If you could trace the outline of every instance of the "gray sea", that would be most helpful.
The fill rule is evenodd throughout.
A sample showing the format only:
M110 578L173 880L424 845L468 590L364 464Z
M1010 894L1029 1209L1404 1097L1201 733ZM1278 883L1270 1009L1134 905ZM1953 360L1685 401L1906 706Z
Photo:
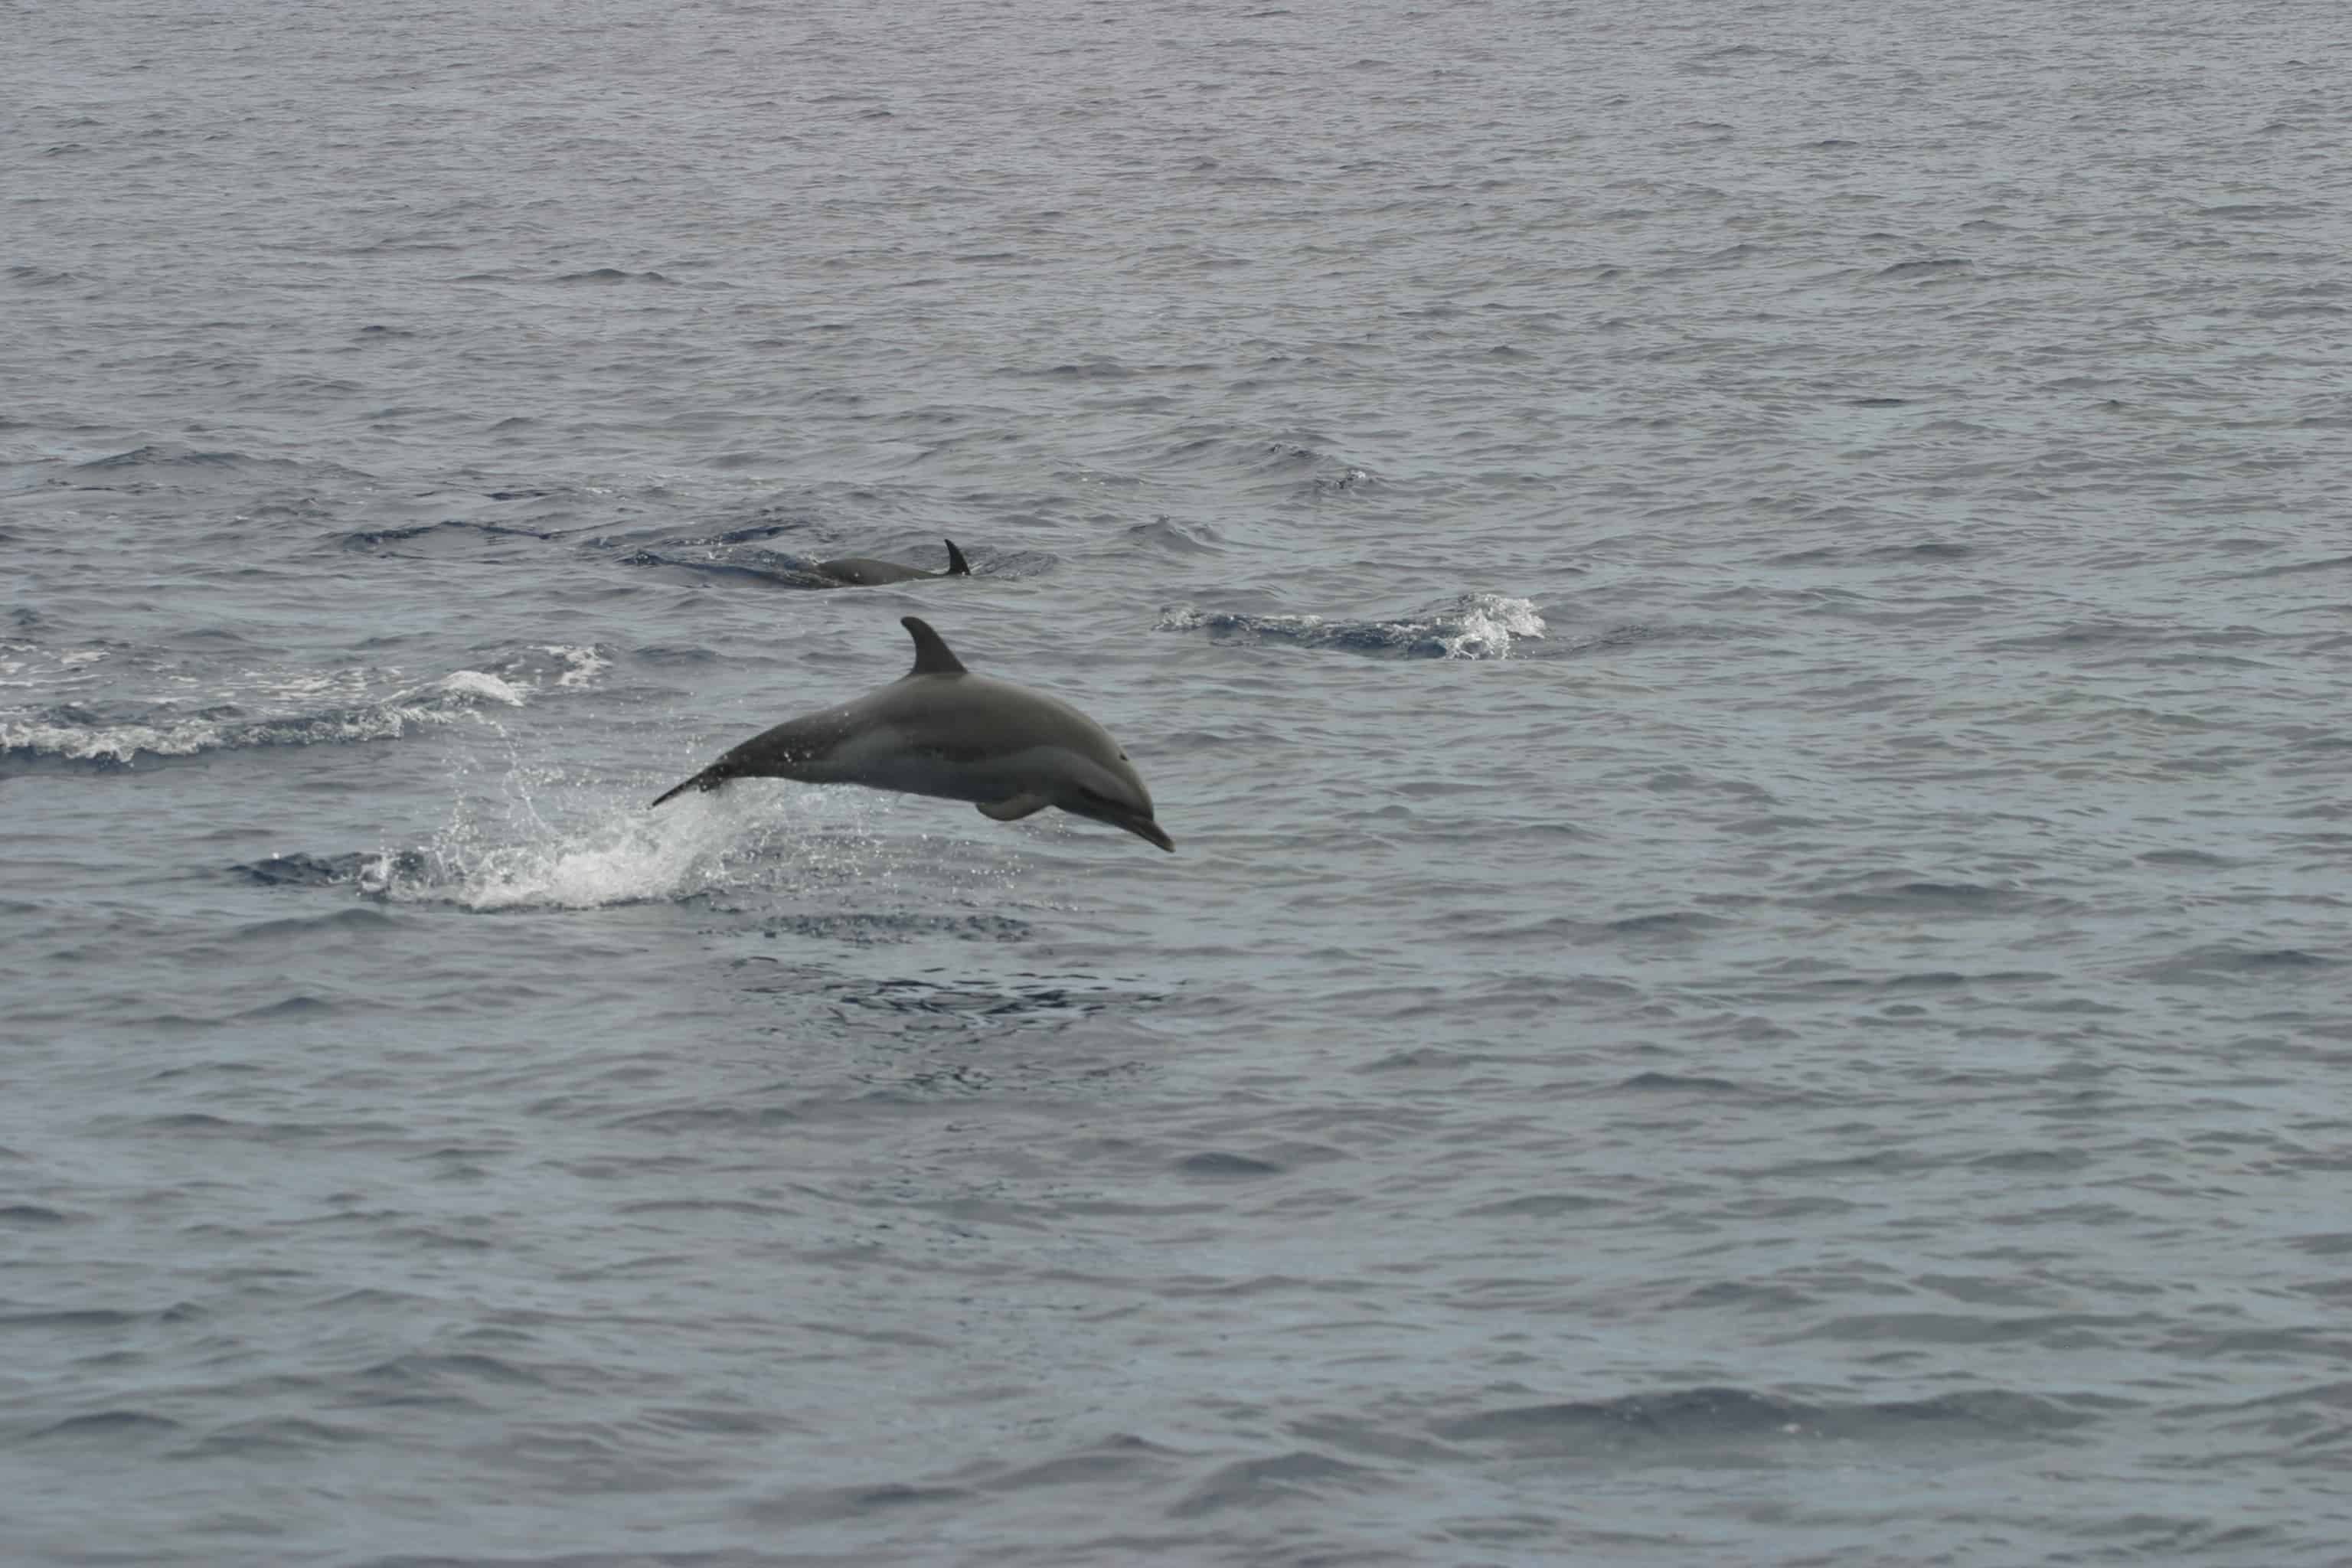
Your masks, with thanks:
M2311 0L2116 3L942 0L940 4L13 0L0 25L0 1561L16 1564L2340 1564L2352 1561L2352 104L2345 11ZM756 780L647 812L649 798L757 730L897 679L927 617L972 668L1075 702L1130 751L1178 853L1057 812L1000 825L955 802ZM942 566L952 538L972 577L828 589L812 563L848 554Z

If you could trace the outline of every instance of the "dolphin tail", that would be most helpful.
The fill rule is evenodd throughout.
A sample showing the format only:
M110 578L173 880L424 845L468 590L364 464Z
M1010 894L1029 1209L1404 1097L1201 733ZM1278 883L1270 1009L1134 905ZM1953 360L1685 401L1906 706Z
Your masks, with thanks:
M963 554L951 539L946 542L950 563L946 575L971 575L971 570Z
M650 803L648 810L656 808L676 796L689 790L709 791L717 788L733 775L730 772L724 772L716 765L709 767L667 791Z

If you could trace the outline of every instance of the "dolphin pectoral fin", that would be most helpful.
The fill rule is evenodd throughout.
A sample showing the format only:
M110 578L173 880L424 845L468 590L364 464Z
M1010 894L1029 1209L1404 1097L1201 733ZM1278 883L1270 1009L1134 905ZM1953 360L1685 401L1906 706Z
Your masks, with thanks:
M649 804L648 810L657 807L674 797L689 790L709 791L717 788L733 774L713 767L705 770L667 791Z
M992 820L1007 822L1019 820L1042 810L1051 803L1045 796L1024 794L1011 796L1000 801L978 803L976 809Z
M963 554L952 540L944 540L950 561L946 575L971 575L971 570Z

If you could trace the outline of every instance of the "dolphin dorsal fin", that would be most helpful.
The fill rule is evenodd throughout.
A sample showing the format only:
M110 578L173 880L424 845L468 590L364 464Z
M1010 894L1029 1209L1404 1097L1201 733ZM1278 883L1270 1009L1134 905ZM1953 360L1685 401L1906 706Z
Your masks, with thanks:
M963 554L952 540L945 540L950 563L946 573L950 575L971 575L971 570Z
M910 633L915 644L916 657L910 676L958 674L967 673L966 668L930 626L917 616L902 617L901 625Z

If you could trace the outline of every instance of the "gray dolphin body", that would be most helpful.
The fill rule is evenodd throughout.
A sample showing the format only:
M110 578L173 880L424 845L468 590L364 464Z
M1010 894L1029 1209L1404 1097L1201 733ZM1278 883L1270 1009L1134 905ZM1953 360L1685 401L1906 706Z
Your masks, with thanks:
M935 573L925 569L872 558L842 558L818 563L815 570L845 585L879 585L914 580L947 576L970 576L970 568L961 552L950 539L945 542L950 563L946 571Z
M709 791L736 777L778 777L813 784L846 784L972 802L984 816L1013 822L1050 805L1122 828L1172 852L1172 840L1156 825L1150 795L1123 750L1098 724L1055 698L968 672L932 627L911 616L900 621L915 640L916 660L908 676L848 703L786 721L730 750L710 765L653 801L654 807L689 789Z

